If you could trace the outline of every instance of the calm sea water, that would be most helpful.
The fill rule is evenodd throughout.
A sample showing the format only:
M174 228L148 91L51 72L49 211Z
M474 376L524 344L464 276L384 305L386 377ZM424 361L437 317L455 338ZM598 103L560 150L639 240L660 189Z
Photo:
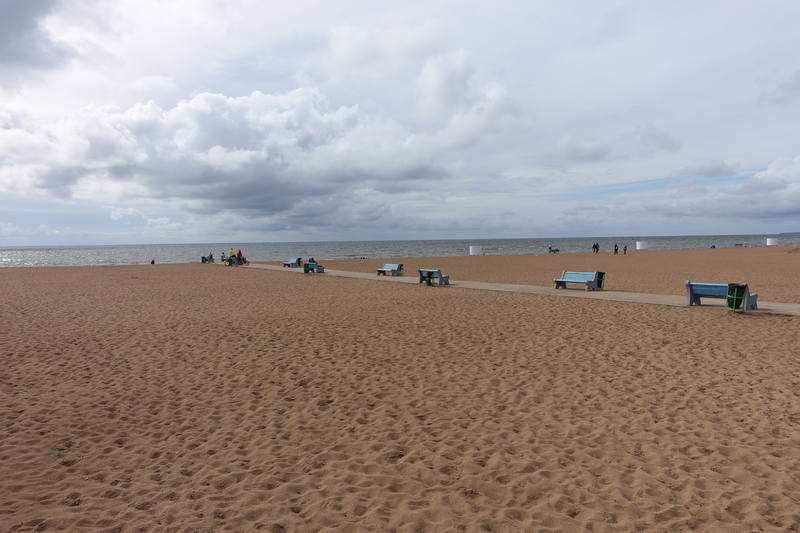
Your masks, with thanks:
M255 243L224 243L149 245L45 247L0 247L0 267L117 265L146 264L153 260L157 263L175 263L194 262L211 252L217 258L228 248L241 249L247 258L254 261L270 261L285 260L291 257L314 257L321 260L328 259L455 256L468 254L470 246L481 246L486 255L531 254L547 253L549 245L559 249L561 253L588 252L595 241L600 244L601 252L611 251L615 243L621 248L627 244L629 253L635 252L636 241L647 241L650 250L704 248L714 247L721 248L741 246L766 246L766 235L712 235L703 236L576 238L525 239L418 240L402 241L359 241ZM780 245L800 245L800 234L773 236Z

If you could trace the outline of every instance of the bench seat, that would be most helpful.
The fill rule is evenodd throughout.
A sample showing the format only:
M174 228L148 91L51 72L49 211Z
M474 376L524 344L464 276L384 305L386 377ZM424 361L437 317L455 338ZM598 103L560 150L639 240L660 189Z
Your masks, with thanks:
M687 306L701 305L701 298L727 299L731 284L725 283L709 283L693 282L686 280L687 302ZM757 310L757 303L758 295L749 293L749 288L747 284L735 284L742 285L743 293L741 309L745 311L749 309L753 310Z
M581 272L563 271L559 278L554 279L554 289L566 288L566 283L581 283L585 285L585 291L595 291L603 288L603 285L605 274L604 272Z
M304 268L305 271L309 273L325 273L324 266L316 262L306 262Z
M376 269L377 275L381 275L402 276L403 272L403 264L385 264L380 268Z
M425 283L429 278L432 280L436 280L436 284L440 286L449 286L449 275L442 274L441 270L437 269L418 269L419 275L419 283Z

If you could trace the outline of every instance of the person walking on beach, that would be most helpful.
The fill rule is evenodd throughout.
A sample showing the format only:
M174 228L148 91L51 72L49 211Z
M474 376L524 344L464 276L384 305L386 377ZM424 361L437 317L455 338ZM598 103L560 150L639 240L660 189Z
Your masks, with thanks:
M613 252L616 256L618 253L618 246L615 242L614 248L614 252Z
M626 255L627 253L627 245L624 245L623 248L623 255Z

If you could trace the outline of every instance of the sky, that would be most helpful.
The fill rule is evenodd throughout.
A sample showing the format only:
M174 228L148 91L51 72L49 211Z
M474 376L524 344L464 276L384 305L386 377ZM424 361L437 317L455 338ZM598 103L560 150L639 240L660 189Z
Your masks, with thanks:
M480 1L337 2L237 0L0 0L0 246L164 243L731 234L773 234L800 229L800 1L780 1Z

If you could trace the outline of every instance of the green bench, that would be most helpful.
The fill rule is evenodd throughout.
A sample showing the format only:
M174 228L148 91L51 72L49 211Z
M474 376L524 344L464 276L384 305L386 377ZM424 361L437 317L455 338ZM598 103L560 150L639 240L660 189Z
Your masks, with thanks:
M440 269L424 269L418 269L419 275L419 283L426 283L429 285L449 286L449 275L443 275Z
M687 306L701 305L701 298L705 298L726 299L726 307L732 310L738 310L745 311L749 309L756 310L758 295L749 293L748 284L726 283L705 283L686 281L687 301Z

